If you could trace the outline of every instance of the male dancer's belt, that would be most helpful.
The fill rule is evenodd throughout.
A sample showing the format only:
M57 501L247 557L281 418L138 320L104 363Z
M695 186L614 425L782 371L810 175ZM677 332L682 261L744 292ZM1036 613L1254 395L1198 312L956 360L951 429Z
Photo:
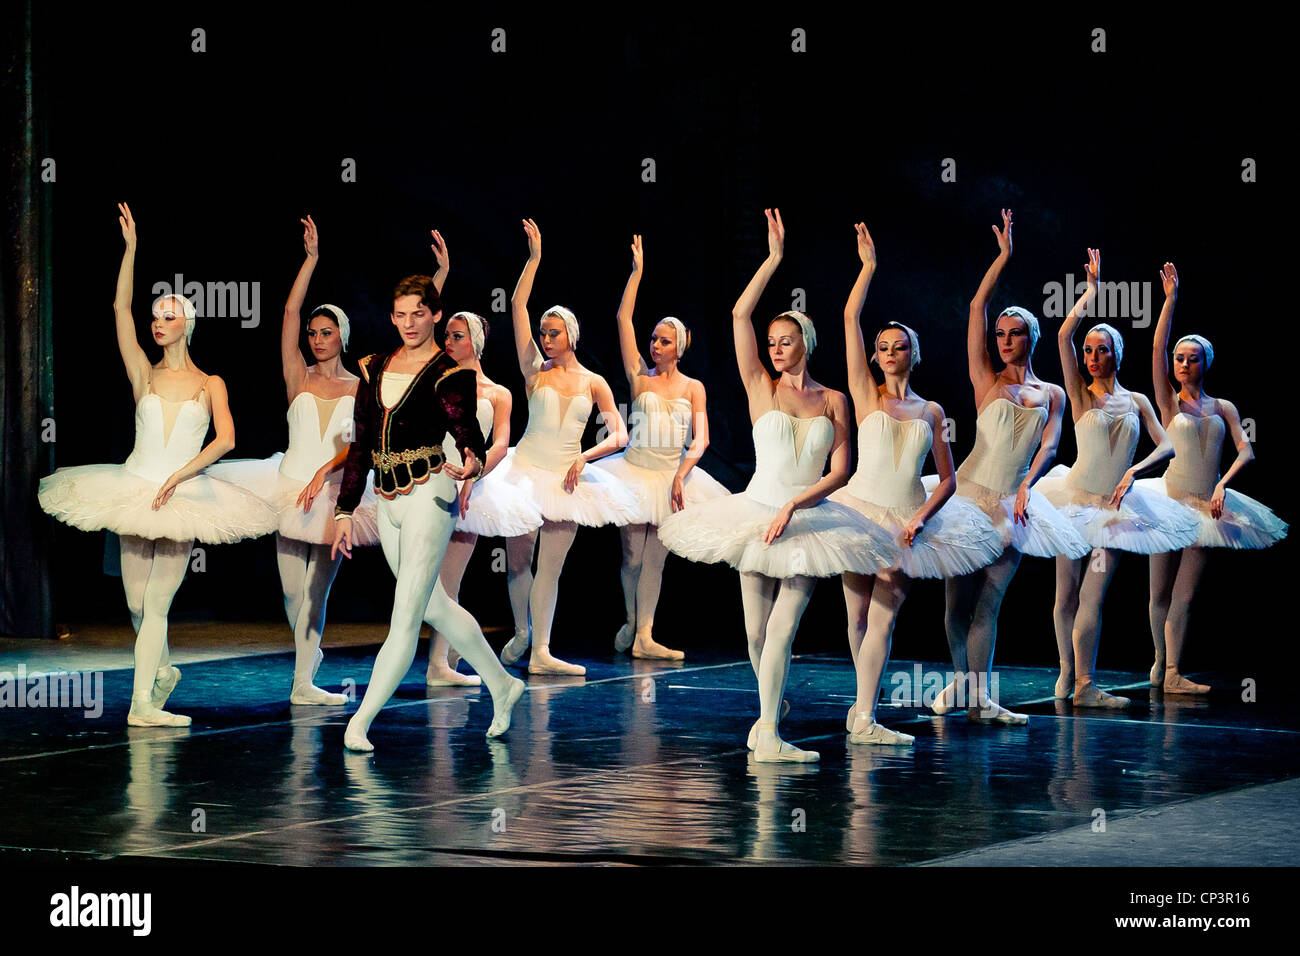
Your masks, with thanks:
M377 493L390 501L399 494L407 494L418 484L424 483L432 475L440 472L445 462L442 446L423 446L418 448L394 452L371 452L374 469L374 486Z

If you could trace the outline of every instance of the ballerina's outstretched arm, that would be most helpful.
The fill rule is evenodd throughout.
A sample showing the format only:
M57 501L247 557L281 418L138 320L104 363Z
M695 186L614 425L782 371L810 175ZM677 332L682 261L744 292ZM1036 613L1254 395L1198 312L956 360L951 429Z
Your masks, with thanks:
M774 383L761 362L751 317L764 290L782 259L785 233L778 209L765 209L769 254L744 290L733 308L733 333L738 366L749 401L751 420L771 409Z
M116 288L114 308L119 349L132 389L134 399L138 402L147 389L150 378L150 362L139 343L131 308L133 293L134 262L137 240L135 224L127 203L119 203L119 220L125 245Z
M313 219L309 214L306 219L300 221L304 227L303 243L306 256L292 286L284 308L281 341L282 369L289 401L293 400L302 390L308 370L299 345L301 330L301 312L311 278L318 261L318 232Z
M1087 386L1079 370L1073 339L1082 317L1088 310L1097 293L1100 265L1100 252L1095 249L1088 249L1089 262L1085 267L1087 285L1084 293L1072 308L1063 322L1058 332L1058 346L1066 394L1070 401L1073 421L1090 408L1087 394Z
M529 247L529 254L511 299L511 310L516 349L520 368L525 380L526 390L529 390L544 361L543 356L532 336L527 304L540 261L541 249L540 231L532 219L522 220Z
M869 286L877 266L875 245L864 223L857 223L855 227L857 248L862 267L848 298L844 312L848 382L856 411L863 416L881 407L878 387L871 372L860 320Z
M980 406L985 395L995 384L996 376L988 353L986 337L988 317L987 308L1002 272L1012 255L1012 213L1010 209L1001 209L1003 228L992 227L1000 252L986 272L976 293L970 304L967 342L968 372L975 394L976 408Z
M1166 262L1160 271L1165 298L1153 337L1153 384L1156 403L1161 415L1162 422L1167 426L1179 410L1178 391L1170 384L1168 357L1169 341L1179 282L1176 270L1172 263Z
M441 296L450 270L450 264L449 253L445 241L438 230L431 230L430 234L433 240L431 248L439 267L432 278L436 289Z
M620 348L625 374L635 397L637 376L648 374L649 369L637 346L634 328L632 320L636 298L643 271L643 250L641 235L634 235L631 248L633 259L633 266L625 287L617 315Z

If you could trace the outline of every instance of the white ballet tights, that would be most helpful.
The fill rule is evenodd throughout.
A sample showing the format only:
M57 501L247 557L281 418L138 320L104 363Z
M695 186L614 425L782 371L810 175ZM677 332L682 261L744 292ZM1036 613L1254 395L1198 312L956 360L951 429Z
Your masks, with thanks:
M372 721L397 688L414 660L421 622L428 619L480 676L493 696L496 717L488 734L494 737L508 727L510 710L524 687L523 682L510 677L499 664L472 615L450 599L437 576L455 524L456 487L449 477L438 473L410 493L391 500L379 498L377 520L382 551L396 577L393 608L389 632L377 656L364 698L348 725L343 743L351 750L373 750L365 736Z
M508 584L515 621L516 634L511 643L513 651L520 655L527 645L525 620L531 627L531 645L530 672L585 674L585 668L554 659L550 652L551 629L558 595L558 583L565 559L577 533L577 523L568 521L557 522L546 520L539 530L507 540ZM537 572L533 574L531 567L534 545L537 551Z
M171 603L188 569L193 541L156 540L123 534L120 538L121 567L123 586L136 637L134 648L134 674L131 711L134 718L165 713L152 703L155 681L165 677L163 670L171 671L167 639L168 615ZM169 721L157 720L175 725L187 725L190 718L175 716Z
M276 533L277 562L283 589L285 612L294 634L295 660L291 699L294 704L343 705L347 698L341 694L331 694L315 686L313 680L318 664L330 588L343 558L341 554L335 559L330 556L331 546L286 538Z
M445 552L439 574L443 589L451 600L458 602L459 589L466 569L475 549L478 537L475 533L458 530L453 533ZM448 659L449 644L446 637L437 629L433 621L427 621L434 627L427 672L428 678L473 687L481 682L471 675L456 675L457 679L449 676L455 669Z
M740 572L742 601L750 659L758 680L760 711L757 752L795 750L781 741L775 730L788 676L792 644L800 620L813 591L815 579L808 576L776 578L752 572Z
M1075 704L1111 706L1107 701L1121 701L1126 705L1127 699L1114 697L1096 689L1093 678L1098 653L1102 619L1102 605L1122 552L1114 549L1097 549L1088 557L1076 559L1060 556L1056 558L1056 594L1053 613L1061 670L1056 689L1056 697L1063 698L1069 694L1069 675L1074 674ZM1086 690L1086 697L1079 694Z
M875 575L863 575L849 572L842 575L848 623L848 639L856 673L857 685L855 708L859 720L874 721L881 680L889 659L892 643L892 634L899 610L910 588L911 579L900 571L881 571Z
M1205 568L1208 555L1205 548L1191 547L1184 550L1150 555L1150 594L1149 617L1155 652L1155 662L1151 674L1151 682L1171 692L1206 693L1210 687L1192 683L1181 676L1181 659L1189 627L1191 602Z
M661 588L663 571L668 551L659 538L656 526L651 524L635 524L620 528L623 557L621 575L628 625L634 629L651 628Z
M996 641L997 623L1003 598L1018 568L1022 555L1016 548L1008 547L993 563L973 573L945 579L945 628L952 659L958 680L967 679L967 687L964 701L968 707L976 707L981 702L977 692L991 688L991 666Z

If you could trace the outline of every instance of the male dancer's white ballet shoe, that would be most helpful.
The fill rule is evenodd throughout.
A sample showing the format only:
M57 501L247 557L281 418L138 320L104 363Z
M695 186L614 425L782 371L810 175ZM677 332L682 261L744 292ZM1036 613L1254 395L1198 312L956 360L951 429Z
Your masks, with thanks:
M747 748L752 751L756 749L757 737L759 723L757 720L751 727L747 739ZM788 701L783 699L779 713L778 722L783 721L790 711L791 707Z
M914 736L894 731L880 725L870 715L859 715L855 721L854 726L849 738L851 744L865 744L905 746L914 744Z
M578 676L585 675L586 671L585 666L568 663L552 656L547 648L534 647L529 663L528 670L529 674L548 675L573 675Z
M323 706L340 706L345 704L349 701L345 695L326 691L314 685L314 678L320 667L323 660L323 652L318 648L315 655L310 678L306 683L299 683L296 679L291 687L290 703L296 705Z
M634 630L631 624L626 623L621 626L616 635L614 641L614 645L616 653L622 653L626 652L633 646L634 640Z
M499 698L493 696L494 717L486 734L487 739L495 738L505 733L510 727L513 708L520 698L526 687L524 681L511 677L506 693Z
M1071 690L1074 685L1074 674L1073 665L1064 661L1060 661L1061 670L1054 688L1054 698L1063 700L1070 697Z
M181 673L177 667L166 665L158 669L152 690L151 697L153 708L161 710L181 679Z
M638 659L663 660L684 660L684 651L674 650L655 642L652 637L652 626L647 626L636 630L632 652L632 657Z
M188 716L170 713L153 706L152 700L146 704L133 697L126 721L129 726L146 727L156 726L169 727L189 727L192 719Z
M449 665L445 666L437 665L429 665L426 674L426 685L433 687L456 686L481 686L482 682L481 677L471 674L462 674Z
M754 759L758 762L775 762L808 763L820 761L820 754L814 751L800 749L784 741L777 735L775 722L759 722L755 727L757 734L757 745L754 750Z
M359 727L355 716L349 722L345 730L344 739L344 745L347 750L363 753L373 752L375 748L369 741L364 730Z
M1167 669L1163 678L1162 688L1164 693L1173 694L1201 695L1208 694L1211 690L1211 686L1196 683L1184 677L1175 670Z
M498 657L505 666L516 666L523 655L527 650L530 642L530 632L526 629L521 631L517 630L514 636L504 646Z
M1015 726L1027 725L1029 719L1027 715L1013 712L992 701L987 695L981 695L980 704L967 709L967 720L976 723Z
M1130 699L1122 696L1112 695L1097 688L1092 681L1088 680L1077 685L1073 697L1074 707L1084 707L1114 709L1121 709L1129 707L1131 703Z

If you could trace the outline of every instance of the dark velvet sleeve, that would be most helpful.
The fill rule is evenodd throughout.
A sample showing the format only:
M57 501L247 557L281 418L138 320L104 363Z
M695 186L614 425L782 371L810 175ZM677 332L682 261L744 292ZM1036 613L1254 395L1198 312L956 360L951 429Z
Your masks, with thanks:
M371 465L371 438L369 425L374 401L372 383L364 373L359 383L354 403L353 434L344 469L343 477L334 516L351 515L360 502Z
M437 396L447 423L447 431L451 433L457 449L463 453L466 448L472 451L482 468L486 459L486 444L477 422L477 376L472 369L458 367L443 375L437 384Z

